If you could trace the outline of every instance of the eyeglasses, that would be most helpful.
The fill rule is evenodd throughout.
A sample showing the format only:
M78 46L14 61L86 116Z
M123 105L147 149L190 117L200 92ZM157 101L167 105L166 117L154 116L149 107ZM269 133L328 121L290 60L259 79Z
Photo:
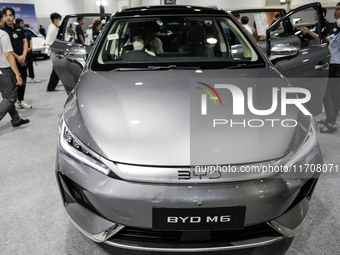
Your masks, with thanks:
M340 8L335 8L334 11L335 12L340 10Z

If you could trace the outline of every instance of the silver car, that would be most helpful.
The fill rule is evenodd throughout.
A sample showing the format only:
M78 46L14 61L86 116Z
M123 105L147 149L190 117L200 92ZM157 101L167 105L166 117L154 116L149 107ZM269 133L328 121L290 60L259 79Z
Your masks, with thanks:
M218 8L190 6L154 6L124 9L114 14L105 25L89 54L84 47L75 45L66 50L71 43L59 39L52 46L54 65L57 72L63 61L70 64L69 72L58 72L65 82L77 78L76 86L69 95L58 127L58 145L56 165L56 176L64 206L70 219L78 229L92 240L123 248L142 250L188 252L233 249L264 245L295 235L305 220L312 195L323 167L323 161L318 142L318 128L305 102L313 102L308 89L292 87L289 82L276 68L249 33L233 16ZM267 53L274 62L293 60L299 53L299 48L288 45L276 45ZM317 11L321 11L321 6L316 3Z

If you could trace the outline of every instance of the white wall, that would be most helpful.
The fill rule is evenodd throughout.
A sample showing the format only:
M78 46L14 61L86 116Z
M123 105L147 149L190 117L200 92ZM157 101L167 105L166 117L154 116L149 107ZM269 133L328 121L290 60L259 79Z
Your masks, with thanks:
M327 0L310 1L302 0L291 0L291 7L293 8L297 8L295 7L300 6L308 3L315 2L319 2L323 5L321 6L328 7L335 7L336 5L339 1L334 1L334 2Z

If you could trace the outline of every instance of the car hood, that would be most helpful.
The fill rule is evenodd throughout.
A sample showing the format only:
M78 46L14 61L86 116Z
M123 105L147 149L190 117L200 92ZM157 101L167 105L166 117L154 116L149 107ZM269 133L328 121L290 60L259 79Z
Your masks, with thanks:
M286 155L301 142L305 135L310 122L295 106L288 107L286 116L281 116L280 107L270 116L258 116L249 112L246 101L244 115L235 115L232 110L233 100L229 90L215 89L222 101L204 84L233 84L242 90L247 100L247 88L253 87L253 104L256 109L269 109L272 103L271 87L288 87L288 82L274 68L266 68L218 70L205 70L201 71L191 70L123 71L98 72L88 71L83 74L75 91L77 103L66 111L65 120L72 132L85 144L105 158L117 162L142 165L183 166L199 164L238 164L270 160L280 158ZM215 97L215 104L208 94L208 115L201 115L201 97L205 92L203 88L209 91ZM213 123L217 119L222 123L229 122L213 127ZM294 127L288 127L294 119L298 124ZM291 120L283 123L284 120Z

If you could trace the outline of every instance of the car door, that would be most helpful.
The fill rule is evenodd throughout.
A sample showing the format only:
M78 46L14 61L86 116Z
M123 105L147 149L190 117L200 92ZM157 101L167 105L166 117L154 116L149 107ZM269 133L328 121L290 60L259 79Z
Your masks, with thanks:
M281 18L277 23L283 22L285 31L280 34L276 33L274 28L275 24L268 28L266 43L267 43L267 54L270 54L269 49L275 45L289 45L299 48L299 53L297 57L286 60L282 60L275 63L275 67L286 77L293 86L305 88L309 90L311 94L311 100L306 105L309 111L315 116L321 113L322 107L322 101L326 89L330 56L326 41L325 21L322 12L322 8L320 3L312 3L297 8L291 11ZM300 29L302 27L307 27L319 38L315 38L308 34L303 34Z
M83 69L86 57L92 48L93 42L91 41L92 33L85 33L90 30L94 19L98 19L102 20L103 25L110 18L110 14L105 14L92 13L88 14L78 14L68 15L64 18L61 26L60 26L57 38L51 46L53 67L58 76L62 82L68 95L76 85L80 75ZM78 26L77 19L78 15L84 17L84 23L82 27L85 37L85 41L86 45L81 45L74 42L74 38L67 31L67 27L71 24L74 32L77 24Z

